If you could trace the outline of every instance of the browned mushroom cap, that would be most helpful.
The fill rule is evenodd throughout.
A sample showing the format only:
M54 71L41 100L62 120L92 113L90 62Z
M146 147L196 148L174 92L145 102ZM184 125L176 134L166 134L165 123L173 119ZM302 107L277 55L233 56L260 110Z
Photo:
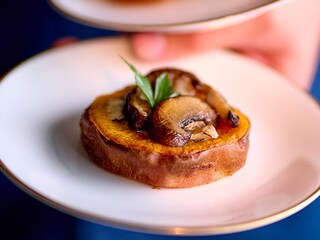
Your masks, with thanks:
M187 130L186 126L190 126L194 122L203 122L205 125L214 123L217 116L214 110L205 102L198 98L189 96L178 96L180 97L170 98L162 102L156 106L151 115L151 126L150 137L155 141L165 145L172 146L183 146L188 143L191 137L193 128Z
M132 90L129 93L126 98L126 100L123 111L126 118L130 127L138 131L143 129L147 124L148 120L148 116L151 110L151 108L148 103L143 97L143 95L140 90L137 87Z
M200 80L194 75L192 73L185 71L177 69L171 68L165 68L156 70L150 72L147 76L152 83L154 84L155 80L164 72L168 74L168 77L170 81L174 91L179 93L181 95L189 96L193 96L197 95L197 90L201 84Z

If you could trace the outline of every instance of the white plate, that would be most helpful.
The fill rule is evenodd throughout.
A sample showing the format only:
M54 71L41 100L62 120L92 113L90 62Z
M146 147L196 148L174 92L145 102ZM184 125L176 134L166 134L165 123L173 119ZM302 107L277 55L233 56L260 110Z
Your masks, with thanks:
M138 1L130 0L50 0L55 9L71 19L97 27L127 31L182 31L182 32L206 29L218 28L243 21L259 15L290 1L291 0L243 0L239 1L231 0L142 0Z
M0 84L0 148L1 168L14 182L37 198L61 210L79 217L126 229L165 234L181 234L196 235L234 232L262 226L282 219L298 211L309 204L319 196L320 170L320 115L319 106L313 98L305 92L287 82L284 78L272 71L254 62L228 52L209 52L175 61L149 64L138 61L130 55L128 45L125 39L99 39L51 50L32 58L11 71ZM246 165L232 177L225 178L215 183L187 189L153 189L149 186L105 172L90 161L80 143L79 119L84 110L96 96L113 91L133 82L133 76L128 68L118 56L122 55L144 72L156 67L165 66L181 67L195 73L204 81L216 87L226 96L230 103L238 107L249 116L252 122L251 144Z

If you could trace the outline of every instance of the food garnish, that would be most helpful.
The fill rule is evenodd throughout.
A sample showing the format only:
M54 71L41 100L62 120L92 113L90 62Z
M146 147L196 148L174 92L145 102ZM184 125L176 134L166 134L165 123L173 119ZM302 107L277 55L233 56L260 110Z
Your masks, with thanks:
M168 98L173 97L178 95L178 93L173 91L171 84L169 80L168 75L165 71L159 76L157 78L155 82L155 87L153 92L153 90L150 80L145 76L140 73L133 65L123 58L122 58L132 71L134 73L135 77L135 82L137 86L138 86L145 96L147 101L149 104L151 108L155 107L157 104L164 100Z
M166 68L155 70L144 76L131 64L124 60L128 65L134 74L136 85L131 85L112 93L97 97L84 112L80 122L82 142L88 154L93 161L107 171L156 187L183 188L206 184L231 175L244 166L249 146L250 121L244 114L230 106L221 94L208 85L202 82L193 74L183 70L171 68Z

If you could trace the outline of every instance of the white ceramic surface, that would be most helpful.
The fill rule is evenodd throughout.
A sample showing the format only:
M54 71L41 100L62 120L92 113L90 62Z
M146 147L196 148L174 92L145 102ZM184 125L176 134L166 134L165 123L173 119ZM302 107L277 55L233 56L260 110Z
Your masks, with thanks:
M147 0L141 1L119 0L50 0L51 4L60 12L71 19L97 27L127 31L179 31L183 32L224 27L228 25L240 22L251 18L277 7L290 1L291 0L243 0L239 1L231 0Z
M151 64L143 63L132 57L125 39L97 39L51 50L30 59L14 69L0 82L0 147L1 169L18 185L37 198L59 209L80 217L117 227L155 233L196 235L234 232L254 228L274 222L293 214L309 204L319 196L320 172L320 115L319 106L313 98L271 70L250 60L228 52L209 52L170 62L160 62ZM83 111L98 95L111 92L133 82L133 77L129 69L118 56L124 56L144 73L156 67L165 66L179 67L191 71L223 93L230 103L236 106L249 116L252 123L251 144L246 165L238 173L212 184L186 189L153 189L149 186L114 175L104 171L91 162L80 143L79 119Z

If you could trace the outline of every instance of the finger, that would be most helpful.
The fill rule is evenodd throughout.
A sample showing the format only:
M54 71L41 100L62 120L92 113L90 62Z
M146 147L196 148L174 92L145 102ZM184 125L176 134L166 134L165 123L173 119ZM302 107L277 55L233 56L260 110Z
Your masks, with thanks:
M241 49L250 47L249 51L260 48L275 48L276 41L268 41L268 32L271 28L272 22L267 14L254 20L235 26L223 29L212 31L201 32L189 34L168 34L146 33L134 34L132 37L132 48L135 54L139 57L146 60L153 60L164 59L182 56L196 52L217 48L228 48L240 50ZM270 45L269 47L265 45Z

